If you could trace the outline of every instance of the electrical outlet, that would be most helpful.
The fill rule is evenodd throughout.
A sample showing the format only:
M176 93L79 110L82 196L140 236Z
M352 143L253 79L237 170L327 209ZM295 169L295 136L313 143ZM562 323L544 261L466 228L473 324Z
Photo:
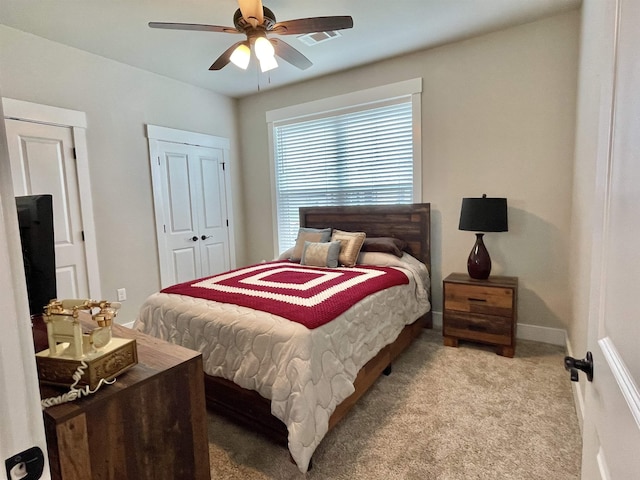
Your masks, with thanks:
M125 301L126 299L126 289L124 288L121 288L117 289L117 300L120 301Z

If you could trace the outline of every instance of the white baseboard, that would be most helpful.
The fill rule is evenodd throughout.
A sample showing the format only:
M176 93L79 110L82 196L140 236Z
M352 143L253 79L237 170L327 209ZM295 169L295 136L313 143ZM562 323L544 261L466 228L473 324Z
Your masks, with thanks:
M566 346L566 330L561 329L524 324L519 323L517 327L517 338L519 339L536 341L561 346Z

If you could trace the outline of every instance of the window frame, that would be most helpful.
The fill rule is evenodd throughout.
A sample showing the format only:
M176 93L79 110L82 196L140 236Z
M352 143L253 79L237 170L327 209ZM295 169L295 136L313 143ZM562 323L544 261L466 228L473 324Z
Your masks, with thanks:
M327 117L341 114L348 111L361 110L378 105L393 99L404 97L410 99L412 105L413 145L413 202L420 202L422 197L421 103L422 83L421 77L396 83L372 88L273 110L266 112L271 190L273 241L274 256L279 255L279 241L276 181L276 175L274 135L274 127L281 123L288 123L294 121L304 121L312 118Z

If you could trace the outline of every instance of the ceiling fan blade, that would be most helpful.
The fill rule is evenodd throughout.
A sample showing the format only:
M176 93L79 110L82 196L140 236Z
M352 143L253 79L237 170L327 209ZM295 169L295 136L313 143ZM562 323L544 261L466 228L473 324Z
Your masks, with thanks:
M148 26L152 28L182 30L205 31L223 33L243 33L232 27L214 25L181 23L159 22L149 22Z
M209 68L209 70L220 70L227 65L230 61L231 56L235 49L245 41L241 41L235 43L221 54Z
M269 32L281 35L306 34L307 33L324 32L352 28L353 26L353 20L351 16L333 16L329 17L316 17L277 22Z
M271 38L270 41L274 47L275 53L279 57L300 69L304 70L312 66L312 62L299 51L282 40L275 38Z
M255 28L258 25L262 25L263 21L264 21L262 0L238 0L239 7L242 14L243 18Z

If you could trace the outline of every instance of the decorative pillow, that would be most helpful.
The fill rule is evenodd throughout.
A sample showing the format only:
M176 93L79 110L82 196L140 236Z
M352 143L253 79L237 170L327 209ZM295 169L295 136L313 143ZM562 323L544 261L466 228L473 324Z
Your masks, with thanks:
M403 240L391 237L367 237L365 240L361 250L364 252L377 252L390 253L398 257L402 256L404 248L407 248L407 242Z
M289 260L291 257L293 253L295 247L290 247L290 248L286 250L276 257L275 260Z
M298 235L296 240L296 244L290 258L291 261L298 262L301 260L303 250L306 241L313 242L328 242L331 237L331 228L320 229L316 229L300 227L298 231Z
M338 266L338 261L341 245L339 241L325 242L310 242L306 241L304 246L300 263L302 265L306 265L322 267L329 267L334 268Z
M385 266L393 266L402 267L406 265L403 263L402 258L397 257L392 254L380 252L367 252L361 251L359 255L357 260L357 264L362 265Z
M341 244L339 259L340 264L349 267L355 266L358 256L367 235L363 232L347 232L339 230L334 230L330 241L339 241Z

